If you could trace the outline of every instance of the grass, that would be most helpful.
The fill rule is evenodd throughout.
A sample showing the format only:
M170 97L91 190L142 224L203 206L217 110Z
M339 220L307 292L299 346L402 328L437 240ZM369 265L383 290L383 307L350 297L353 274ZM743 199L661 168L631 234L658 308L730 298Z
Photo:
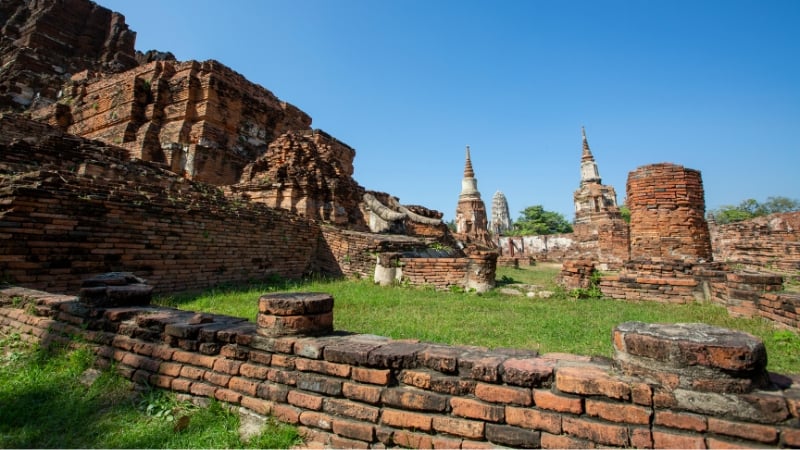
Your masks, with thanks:
M325 292L334 296L334 327L338 330L381 335L397 339L410 339L447 344L536 349L542 352L563 352L585 355L612 356L611 330L618 324L627 321L658 322L701 322L751 333L764 341L769 357L768 370L781 373L800 373L800 337L794 332L778 329L771 323L760 318L748 319L730 317L724 307L707 303L671 305L652 302L638 303L607 299L576 299L555 285L554 279L559 270L555 267L543 265L516 269L500 267L497 274L500 285L534 284L556 293L551 298L543 299L504 295L496 291L483 294L456 292L438 292L430 288L398 287L383 287L375 285L369 280L334 280L278 281L245 289L214 289L201 295L162 297L156 301L162 305L256 319L258 296L270 292Z
M47 350L26 345L15 335L0 336L0 448L288 448L300 442L295 428L272 423L259 435L244 443L238 436L239 416L213 400L208 407L199 407L187 402L178 400L174 394L158 390L135 391L132 384L111 370L100 371L98 377L88 386L81 382L82 377L92 365L94 357L88 347L71 350Z

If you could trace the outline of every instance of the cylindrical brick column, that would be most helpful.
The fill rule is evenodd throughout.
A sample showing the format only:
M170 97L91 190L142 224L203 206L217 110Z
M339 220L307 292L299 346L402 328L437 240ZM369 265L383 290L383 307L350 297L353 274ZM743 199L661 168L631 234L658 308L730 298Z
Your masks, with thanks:
M711 261L712 257L710 234L705 217L704 193L701 176L699 171L668 163L660 163L640 167L629 174L627 182L627 204L630 210L630 239L631 259L646 259L679 260L690 262Z
M259 299L259 312L257 316L257 332L263 336L274 337L298 335L319 335L331 333L333 329L333 297L324 293L276 293L263 295Z

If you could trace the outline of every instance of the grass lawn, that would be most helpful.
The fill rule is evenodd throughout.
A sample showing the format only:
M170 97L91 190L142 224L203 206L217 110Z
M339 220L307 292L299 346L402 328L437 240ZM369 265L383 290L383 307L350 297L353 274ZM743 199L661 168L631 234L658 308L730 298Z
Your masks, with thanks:
M748 332L764 340L769 356L769 370L782 373L800 373L800 337L791 331L779 330L769 322L761 319L731 318L723 307L706 303L671 305L655 303L636 303L606 299L575 299L556 286L554 280L559 268L550 264L516 269L500 267L497 275L500 285L534 284L555 292L552 297L545 299L506 295L496 290L483 294L456 292L437 292L429 288L393 286L385 287L374 285L371 280L334 280L284 281L242 289L214 289L199 295L161 297L155 301L162 305L256 319L258 296L270 292L325 292L334 296L334 325L337 330L375 334L397 339L410 338L435 343L537 349L541 352L564 352L585 355L612 356L611 331L617 324L628 321L659 322L701 322Z
M239 417L215 401L202 408L176 399L174 394L159 390L134 390L132 384L111 370L86 372L92 366L93 356L87 348L65 351L48 351L24 344L17 336L0 334L0 448L288 448L300 442L296 428L276 423L270 425L259 435L244 443L238 438ZM86 373L100 375L90 383L81 381Z

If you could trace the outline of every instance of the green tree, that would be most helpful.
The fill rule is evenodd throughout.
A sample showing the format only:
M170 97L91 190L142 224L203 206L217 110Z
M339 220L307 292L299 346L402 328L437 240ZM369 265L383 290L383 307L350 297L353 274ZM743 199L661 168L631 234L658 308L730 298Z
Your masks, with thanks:
M513 235L539 235L565 233L569 233L573 231L571 224L566 220L562 214L555 212L547 211L540 205L537 205L528 207L521 211L521 215L517 221L513 223L513 229L506 234Z
M631 223L630 222L631 213L629 207L624 204L619 207L619 210L623 220L627 223Z
M725 205L715 210L709 211L717 223L722 224L737 222L771 214L778 213L796 211L800 210L800 202L796 200L780 196L775 197L768 197L764 203L760 203L754 199L746 199L736 206L730 205Z

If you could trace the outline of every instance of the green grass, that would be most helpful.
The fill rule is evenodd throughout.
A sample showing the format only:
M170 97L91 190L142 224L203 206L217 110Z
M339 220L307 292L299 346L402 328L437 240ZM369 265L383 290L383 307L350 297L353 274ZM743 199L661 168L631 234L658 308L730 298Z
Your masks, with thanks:
M338 280L284 281L242 289L216 289L200 295L164 297L156 300L159 304L241 317L255 320L259 295L270 292L327 292L335 299L334 329L386 336L397 339L410 339L447 344L536 349L542 352L560 352L611 357L612 353L611 330L618 324L626 321L659 322L701 322L751 333L764 341L769 357L768 370L783 373L800 373L800 337L795 333L778 329L770 322L760 319L731 318L723 307L707 303L671 305L652 302L638 303L606 299L575 299L553 282L558 268L544 265L527 268L498 268L497 279L504 285L523 283L538 285L557 293L549 299L533 299L522 296L507 296L495 291L483 294L456 292L437 292L430 288L399 287L383 287L375 285L369 280Z
M295 428L275 423L245 444L238 438L239 417L215 401L202 408L177 400L174 394L158 390L135 391L131 383L110 370L101 371L98 378L88 387L80 382L81 375L92 366L94 356L87 348L65 351L51 351L25 345L14 335L0 336L0 448L288 448L300 442Z

